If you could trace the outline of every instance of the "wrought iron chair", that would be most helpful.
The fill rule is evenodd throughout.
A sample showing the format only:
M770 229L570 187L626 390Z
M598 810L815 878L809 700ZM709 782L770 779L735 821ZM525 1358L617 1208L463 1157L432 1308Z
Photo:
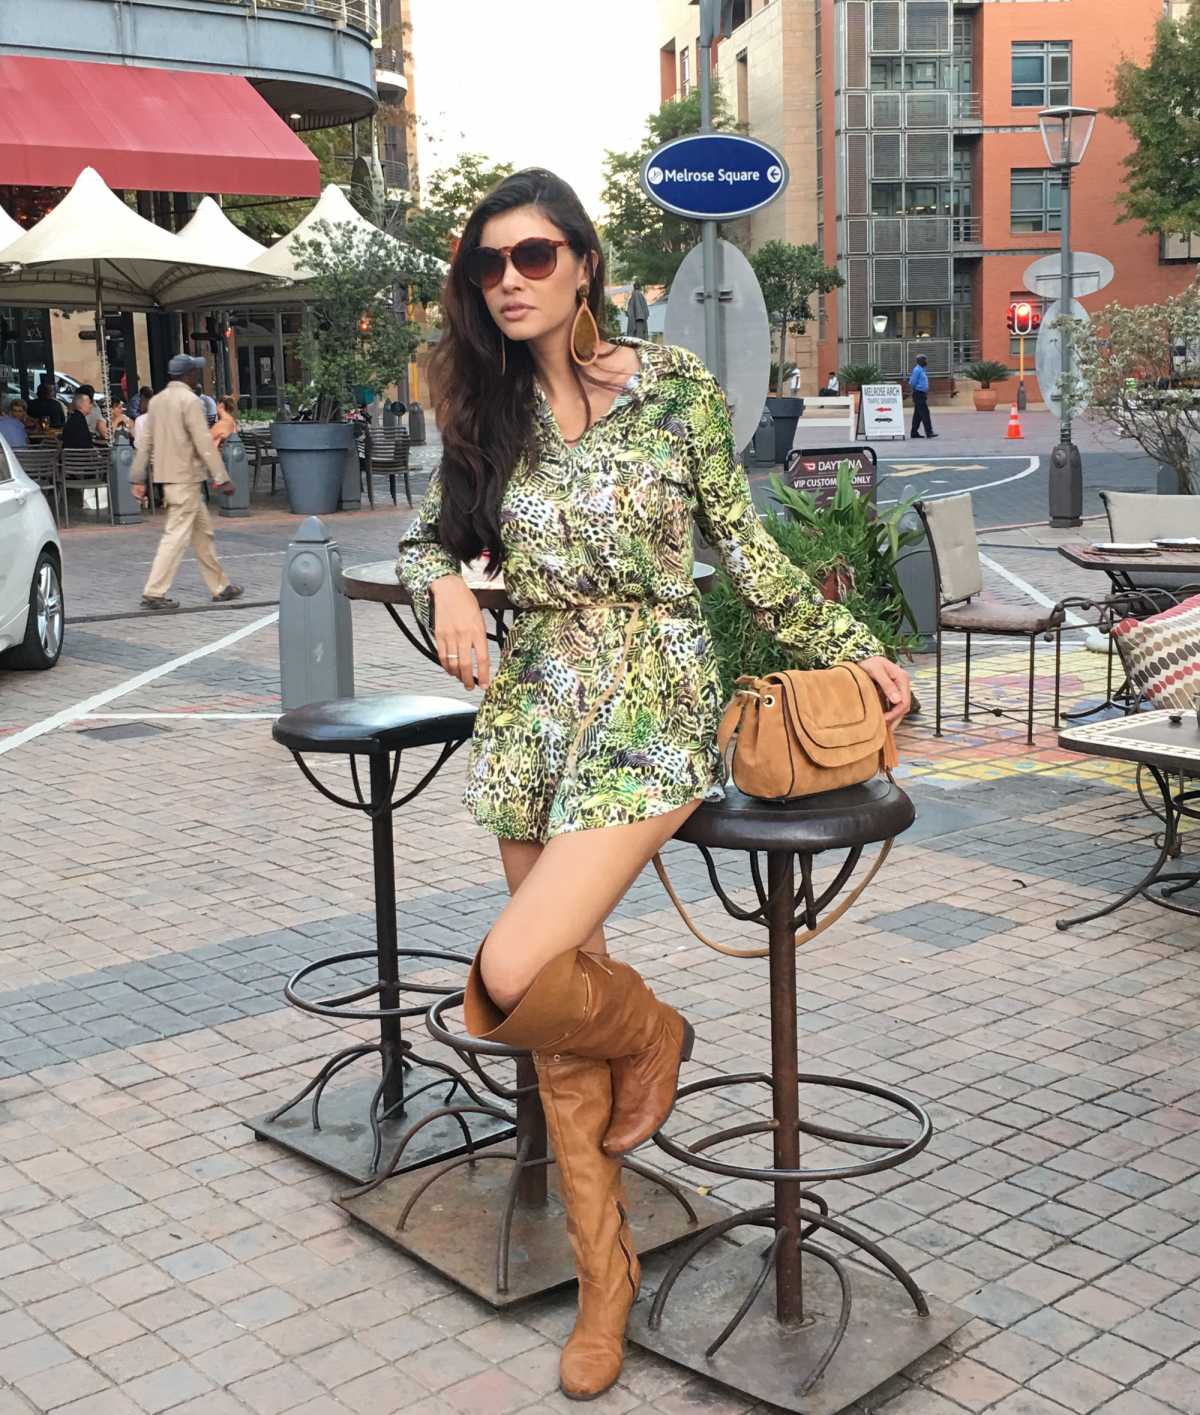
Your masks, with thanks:
M42 491L52 505L56 523L62 524L63 517L60 493L60 449L57 445L49 446L42 445L14 449L18 461L25 472Z
M69 525L69 505L68 494L73 488L85 492L90 489L109 491L109 453L107 448L78 449L64 448L61 455L61 478L64 525ZM109 495L108 504L110 523L115 525L113 500ZM97 497L97 520L100 515L99 501Z
M256 489L260 471L265 470L269 473L271 495L275 494L279 467L278 454L273 445L269 425L265 424L256 425L244 424L239 427L239 433L253 464L251 491L252 496Z
M1200 536L1200 498L1148 493L1101 491L1100 497L1105 509L1111 539L1116 542L1144 542L1166 536L1177 537ZM1119 576L1109 575L1115 588L1158 589L1180 598L1200 592L1200 586L1193 575L1156 569L1137 572L1122 571Z
M369 427L367 435L366 452L366 481L370 502L374 507L373 476L387 474L392 504L397 506L396 479L398 475L403 477L407 502L411 508L414 504L411 490L409 458L410 437L407 429L401 426L390 428Z
M936 649L935 736L942 736L943 635L947 632L965 635L965 675L963 721L971 720L970 680L972 637L976 635L1027 639L1029 646L1028 686L1026 720L1028 745L1033 743L1035 648L1038 636L1055 637L1054 726L1058 728L1060 715L1061 635L1066 610L1062 603L1049 606L998 602L985 595L970 493L961 494L915 504L929 542L935 578L938 609ZM1001 707L977 705L995 716L1008 716Z

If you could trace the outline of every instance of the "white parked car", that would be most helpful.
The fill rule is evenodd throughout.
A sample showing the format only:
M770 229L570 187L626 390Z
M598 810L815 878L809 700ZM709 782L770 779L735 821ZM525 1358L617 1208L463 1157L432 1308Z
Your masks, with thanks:
M63 645L64 607L61 546L54 519L43 492L25 473L4 437L0 437L0 667L47 670L58 661Z

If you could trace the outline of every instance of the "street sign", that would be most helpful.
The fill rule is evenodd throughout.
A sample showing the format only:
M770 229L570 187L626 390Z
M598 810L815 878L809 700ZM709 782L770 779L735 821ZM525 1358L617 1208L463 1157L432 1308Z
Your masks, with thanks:
M810 492L820 504L831 498L836 487L839 468L843 462L849 462L852 470L852 485L861 494L874 496L877 482L877 461L873 448L850 446L846 447L808 448L791 451L785 464L785 480L796 489Z
M1058 396L1058 385L1062 370L1062 330L1055 327L1055 322L1062 311L1060 302L1055 301L1044 310L1042 324L1036 346L1036 372L1043 399L1056 415L1061 417L1061 405ZM1076 299L1071 302L1070 311L1073 317L1087 321L1089 317L1087 312ZM1083 400L1072 410L1076 413L1083 411L1087 404Z
M748 260L737 247L721 239L717 245L716 287L718 292L717 310L724 347L725 389L733 417L735 451L740 452L753 440L769 389L771 355L769 323L761 289ZM678 269L669 294L664 329L664 342L686 348L705 358L705 327L703 247L699 244L690 251Z
M757 139L729 133L702 133L674 139L654 151L642 163L640 185L653 202L678 216L694 220L727 221L746 216L779 197L788 185L789 173L785 159L771 147Z
M887 385L864 385L861 390L861 410L863 421L863 436L869 440L881 437L904 437L904 416L902 402L902 387L897 384Z
M1086 252L1072 252L1072 293L1076 298L1093 294L1110 284L1115 276L1114 265L1103 256ZM1064 281L1060 253L1052 253L1033 262L1024 270L1023 279L1026 288L1048 299L1059 300L1066 293L1063 289Z

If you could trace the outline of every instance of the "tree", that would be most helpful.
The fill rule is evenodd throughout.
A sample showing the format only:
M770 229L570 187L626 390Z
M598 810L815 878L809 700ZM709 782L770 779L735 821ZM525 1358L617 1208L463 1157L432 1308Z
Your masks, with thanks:
M397 283L414 287L418 300L433 299L441 279L429 258L411 250L379 231L367 232L351 225L317 222L310 237L295 240L296 261L302 270L311 271L307 310L299 345L300 361L311 386L297 392L297 402L307 395L316 396L316 421L334 421L354 403L357 390L365 388L376 394L400 379L424 332L419 325L402 320L393 305L392 290Z
M433 174L425 185L425 197L421 204L410 209L401 233L404 240L426 254L448 262L453 255L453 241L462 231L471 213L483 197L514 170L511 164L494 162L483 153L469 152L461 155L452 163Z
M1181 20L1160 20L1153 50L1145 68L1126 60L1117 66L1114 87L1116 101L1107 112L1127 124L1136 147L1124 160L1127 187L1118 197L1121 219L1139 221L1148 232L1186 234L1200 229L1200 166L1195 159L1200 147L1200 5L1193 5Z
M761 287L769 318L779 329L779 358L780 380L778 392L782 393L784 368L786 364L786 340L789 329L804 324L814 317L810 302L812 295L823 295L845 284L835 267L827 266L815 244L798 245L772 239L752 252L750 262Z
M700 131L700 104L698 90L681 99L669 101L647 119L646 137L636 150L624 153L607 152L604 159L602 201L607 213L603 233L611 246L621 279L651 285L668 285L688 252L700 238L699 224L664 211L647 197L639 184L642 160L664 142ZM713 87L713 128L726 132L736 127L720 90Z
M1065 391L1067 404L1077 411L1085 393L1098 413L1114 425L1119 434L1133 438L1154 461L1174 469L1180 494L1200 491L1200 388L1191 385L1196 379L1181 377L1189 360L1194 366L1200 358L1200 285L1196 285L1160 304L1128 308L1112 302L1089 321L1063 318L1055 322L1071 340L1076 371Z

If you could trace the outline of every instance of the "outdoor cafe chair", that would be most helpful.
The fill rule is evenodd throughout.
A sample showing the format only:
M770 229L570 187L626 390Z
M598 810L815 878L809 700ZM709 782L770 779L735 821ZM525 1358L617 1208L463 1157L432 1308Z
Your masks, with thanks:
M1100 496L1106 512L1110 539L1114 542L1148 542L1160 537L1200 537L1200 497L1131 492L1101 491ZM1137 588L1153 588L1169 591L1173 596L1180 597L1200 591L1194 574L1156 570L1123 572L1122 578Z
M1029 647L1026 734L1027 744L1033 743L1035 647L1038 636L1055 636L1054 724L1057 729L1060 715L1061 634L1066 612L1062 602L1048 608L1030 603L1016 604L994 600L985 594L970 492L916 503L916 509L925 528L933 566L938 607L936 637L935 736L942 736L943 637L947 632L965 635L965 672L963 721L971 720L970 680L972 639L974 635L1027 639ZM989 705L984 710L998 716L1008 715L998 708Z
M396 475L403 476L406 498L410 507L414 504L411 490L409 458L410 436L407 429L399 425L393 428L383 428L369 427L367 433L366 480L370 502L374 507L373 486L373 476L387 474L393 506L397 505Z
M265 469L269 472L271 494L275 495L278 470L278 454L273 446L269 424L242 424L239 428L239 433L252 461L251 494L256 490L260 471Z
M56 523L62 524L63 518L60 496L60 448L56 445L44 446L14 448L18 462L24 471L35 483L51 503Z
M61 455L61 474L63 517L63 524L69 526L69 512L68 493L74 488L82 491L103 489L107 493L109 489L109 450L104 446L88 449L76 449L64 448ZM108 505L110 524L115 524L112 496L108 496ZM97 520L100 514L99 501L97 497Z

